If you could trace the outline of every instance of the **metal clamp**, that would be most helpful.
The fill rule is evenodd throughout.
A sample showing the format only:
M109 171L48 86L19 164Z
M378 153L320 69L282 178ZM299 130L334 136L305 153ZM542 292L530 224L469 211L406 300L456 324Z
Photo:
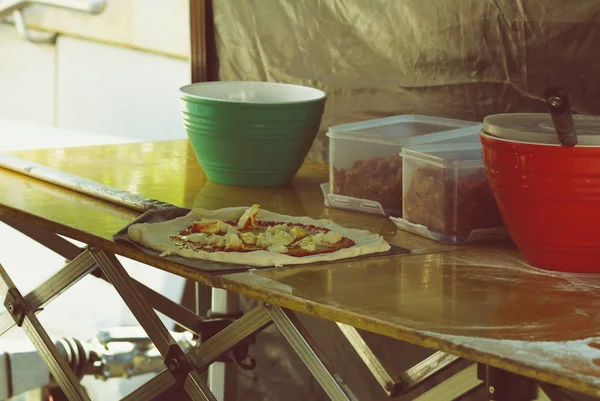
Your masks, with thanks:
M4 305L9 313L12 317L18 327L22 327L26 313L30 311L27 303L17 288L9 288L4 302Z
M164 363L167 368L171 373L179 384L184 382L188 373L195 369L184 352L182 350L177 344L174 344L169 346L165 359Z
M251 370L255 368L256 364L254 360L249 355L249 345L256 342L254 335L251 335L238 343L235 347L228 352L221 355L215 360L219 362L233 362L238 366L246 370ZM200 338L201 342L205 342L233 323L237 319L241 317L241 313L238 317L236 314L236 319L233 319L222 317L213 317L205 318L200 325Z
M477 376L479 380L485 381L487 392L488 401L510 401L518 399L524 401L535 401L538 397L538 387L535 380L484 364L478 364L477 371Z
M228 354L232 361L240 368L246 370L254 370L256 367L256 360L249 355L249 348L247 343L245 344L242 342L241 344L233 348Z

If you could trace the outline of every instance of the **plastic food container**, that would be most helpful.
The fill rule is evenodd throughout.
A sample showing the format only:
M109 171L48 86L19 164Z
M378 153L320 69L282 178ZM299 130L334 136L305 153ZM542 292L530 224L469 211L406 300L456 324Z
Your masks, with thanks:
M334 207L395 216L402 216L402 160L399 154L403 147L429 143L478 142L478 133L482 125L475 122L418 115L403 115L330 127L327 135L330 139L330 168L329 193L325 201Z
M480 143L435 144L404 148L401 153L403 160L403 220L427 232L426 236L440 241L457 243L506 236L506 231L492 191L489 185L482 156L482 148Z

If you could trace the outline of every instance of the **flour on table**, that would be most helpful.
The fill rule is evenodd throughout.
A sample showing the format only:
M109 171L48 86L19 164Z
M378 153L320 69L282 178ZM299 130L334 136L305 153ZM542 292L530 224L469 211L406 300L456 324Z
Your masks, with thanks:
M553 371L559 375L564 375L564 371L571 371L573 364L586 364L581 366L583 371L596 371L598 375L581 375L581 378L596 385L600 386L600 367L592 361L600 360L600 337L592 337L580 340L560 341L532 341L492 339L477 337L449 335L422 331L421 333L436 339L444 340L452 344L461 346L487 354L491 354L506 359L524 362L529 366ZM563 366L570 362L571 366ZM599 344L594 347L589 344Z

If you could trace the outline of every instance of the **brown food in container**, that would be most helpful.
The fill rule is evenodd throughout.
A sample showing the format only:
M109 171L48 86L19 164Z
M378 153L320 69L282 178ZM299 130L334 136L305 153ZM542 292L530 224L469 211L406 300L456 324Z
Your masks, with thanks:
M476 229L491 228L503 226L503 222L492 192L487 180L484 168L480 168L469 174L457 177L453 170L448 171L439 167L425 166L417 169L413 176L407 192L404 197L404 218L412 223L421 224L434 231L447 235L469 235L471 231Z
M367 199L379 202L386 211L398 216L402 215L402 159L398 154L393 156L379 157L361 160L355 160L349 168L341 169L333 168L332 193L347 196L363 199Z

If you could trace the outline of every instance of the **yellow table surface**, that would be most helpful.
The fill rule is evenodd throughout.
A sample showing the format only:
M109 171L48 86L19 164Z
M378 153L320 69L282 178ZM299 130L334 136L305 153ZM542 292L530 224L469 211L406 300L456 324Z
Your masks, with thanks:
M508 246L491 246L366 261L350 264L341 262L330 265L262 270L224 276L221 280L224 288L256 299L426 347L447 352L591 395L600 396L600 278L591 276L545 272L526 266L517 250Z
M209 285L218 286L265 301L416 344L442 350L592 395L600 395L600 279L590 276L544 272L527 266L514 246L508 242L470 246L451 246L424 239L399 230L387 218L325 208L319 185L328 179L327 166L306 163L290 186L279 188L245 188L224 186L207 181L186 140L148 143L12 152L16 156L137 194L183 207L217 208L258 203L265 209L288 214L330 219L339 224L381 233L389 242L413 250L411 255L309 266L271 269L254 269L248 272L219 276L150 257L135 248L113 242L112 235L137 217L139 213L5 170L0 169L0 215L22 219L59 233Z
M326 165L311 163L305 164L289 186L274 188L249 188L220 185L207 180L187 140L158 142L10 152L15 156L136 194L187 208L201 207L209 209L258 203L265 209L287 214L331 219L340 224L381 233L391 242L417 252L430 252L451 249L454 247L436 243L398 230L387 218L325 208L319 185L329 179ZM112 236L140 215L137 212L0 168L0 214L22 219L95 246L100 246L114 253L133 258L178 275L212 285L216 285L215 274L150 257L133 247L113 242Z

